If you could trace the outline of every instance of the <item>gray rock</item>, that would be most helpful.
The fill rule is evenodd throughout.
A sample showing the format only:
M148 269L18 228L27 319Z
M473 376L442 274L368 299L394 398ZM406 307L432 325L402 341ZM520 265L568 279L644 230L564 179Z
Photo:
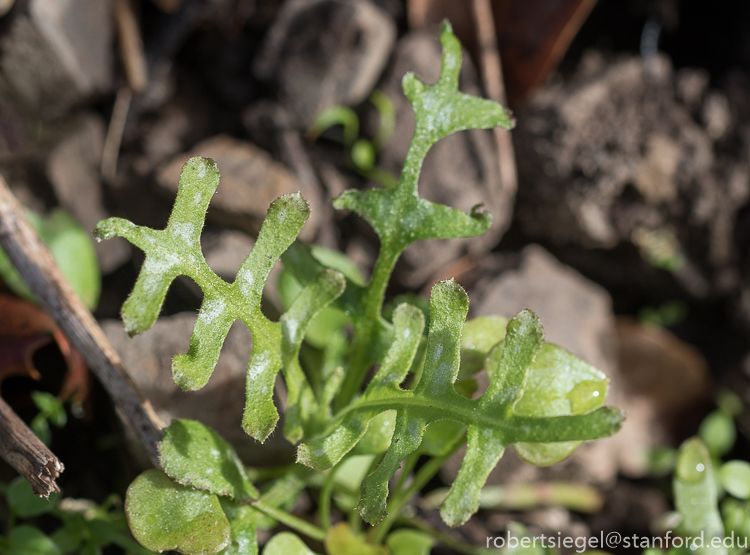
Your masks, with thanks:
M13 6L15 2L15 0L0 0L0 16L5 15Z
M281 164L273 160L269 154L250 143L222 135L203 140L187 153L180 154L160 168L157 175L158 184L172 195L176 195L182 167L189 157L197 155L211 158L217 162L221 177L220 185L210 204L207 216L209 221L225 227L231 227L256 235L272 202L283 194L300 192L310 205L310 217L300 235L304 239L311 239L315 233L320 215L320 192L301 183Z
M245 401L245 384L248 361L252 347L251 335L243 323L238 322L231 328L224 345L217 367L207 385L199 391L183 392L172 380L171 359L177 354L186 352L196 315L186 313L159 319L150 330L132 339L127 336L120 321L110 320L101 322L102 328L138 387L150 401L161 419L166 423L177 418L197 419L214 429L234 445L241 457L249 464L267 464L281 460L293 461L293 448L280 433L274 434L261 448L245 434L241 427L242 414Z
M100 117L92 114L88 114L81 117L63 140L52 149L47 160L47 176L62 207L72 214L85 229L93 230L97 223L110 216L103 205L100 172L101 157L105 138L105 126ZM129 244L124 240L119 238L114 241L95 244L100 267L104 275L121 266L129 257L131 252Z
M354 105L363 101L371 91L386 63L396 36L396 25L387 13L367 0L291 0L285 2L268 35L254 67L255 75L264 80L273 80L278 84L281 101L290 112L296 124L307 127L322 110L338 105Z
M600 286L588 280L572 269L560 263L549 253L537 245L531 245L522 250L520 265L517 270L507 271L487 284L482 290L475 292L472 296L478 299L472 303L472 316L495 315L510 317L525 309L533 310L541 320L547 341L560 345L611 376L616 370L617 345L615 337L615 322L609 294Z
M53 117L59 115L72 105L110 88L112 80L112 56L113 20L111 0L30 0L27 9L15 18L2 43L2 57L0 64L3 78L26 107L42 117Z
M241 232L229 230L212 230L204 233L201 238L201 245L206 261L211 269L220 277L228 281L233 281L241 264L253 248L254 242L249 236Z
M489 231L477 238L421 241L407 249L401 260L397 279L410 286L418 286L466 253L479 254L489 251L497 243L510 222L512 199L504 197L501 192L497 148L491 131L470 130L451 135L439 141L428 153L420 177L419 195L430 200L467 211L477 204L484 203L486 210L493 214L493 222ZM406 71L413 71L428 84L438 80L441 63L441 47L437 36L426 33L411 33L398 42L392 62L379 86L394 102L396 113L396 125L392 136L380 155L380 165L395 175L399 175L414 131L415 121L410 103L402 92L401 81ZM478 78L468 55L464 53L459 86L463 92L481 96Z
M185 148L184 139L192 131L195 120L189 112L181 106L172 103L160 110L158 118L148 130L143 134L143 157L138 162L137 171L144 175L150 173L160 164L179 153Z

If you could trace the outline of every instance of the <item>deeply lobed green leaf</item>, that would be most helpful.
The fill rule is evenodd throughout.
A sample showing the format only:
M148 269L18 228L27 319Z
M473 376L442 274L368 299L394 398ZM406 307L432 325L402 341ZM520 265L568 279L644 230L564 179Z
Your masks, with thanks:
M461 62L461 47L449 24L445 21L440 37L443 50L441 73L437 84L427 85L411 72L404 76L402 85L415 113L416 124L414 134L400 179L396 187L386 190L348 191L333 202L335 207L353 210L366 219L381 239L382 248L400 252L411 243L419 239L467 237L483 233L490 225L491 215L475 211L469 214L446 206L432 203L418 197L418 178L425 155L431 146L444 137L461 130L500 127L510 129L514 123L508 112L496 102L458 92L458 78Z
M462 288L452 280L435 284L430 301L431 324L428 334L424 371L416 387L407 391L400 387L413 359L423 324L423 314L415 307L401 304L393 314L394 340L386 358L363 395L338 415L322 436L299 446L297 461L320 470L332 467L363 437L374 417L386 411L396 411L395 429L388 449L378 468L363 481L360 513L367 522L376 523L385 516L389 481L405 457L421 446L428 423L449 420L467 427L468 445L464 462L441 511L444 520L453 525L461 524L478 509L480 490L508 444L552 444L552 453L541 451L540 458L559 455L553 448L562 442L581 441L610 435L619 429L624 415L615 409L601 408L608 381L601 373L558 347L544 343L541 323L531 311L524 311L510 321L504 341L491 350L485 363L490 377L490 387L480 399L472 400L459 395L453 387L459 371L461 336L469 301ZM540 411L533 408L535 401L549 406ZM570 446L562 443L567 454ZM531 401L524 405L526 394Z
M448 457L466 433L467 451L460 471L440 510L449 525L463 524L479 507L479 491L509 444L533 464L550 464L567 456L582 441L606 436L618 431L624 417L619 410L603 407L608 381L602 373L558 347L545 343L541 323L531 311L523 311L509 322L503 318L484 318L465 323L469 297L454 280L439 282L433 287L428 313L407 302L397 305L387 321L382 314L386 286L399 254L418 239L468 237L487 230L491 216L476 209L469 213L426 201L418 196L418 176L426 153L437 140L459 130L474 128L513 127L511 116L496 103L458 92L461 49L448 24L443 25L443 65L438 82L429 86L407 73L402 85L415 111L416 129L399 182L390 190L346 191L334 204L357 212L373 226L381 242L381 253L368 283L345 258L294 242L308 216L308 205L299 194L283 196L272 203L254 247L241 266L233 283L224 282L209 268L201 252L200 235L209 201L220 183L215 162L197 156L184 165L174 209L165 230L152 230L115 218L100 223L95 232L98 239L123 235L147 255L134 289L121 309L126 329L131 335L147 330L157 318L168 288L177 275L187 275L203 289L204 296L187 352L173 358L173 378L184 389L199 389L209 381L231 323L240 318L252 332L253 344L248 366L243 427L250 436L264 442L279 420L272 396L276 375L281 371L288 388L285 436L298 445L298 461L317 470L328 470L351 454L383 455L378 466L361 483L360 515L375 524L386 515L389 481L407 456ZM128 496L130 523L150 545L171 545L176 539L148 525L143 511L156 511L183 533L202 537L194 513L168 512L180 502L191 502L204 524L215 517L217 532L181 549L223 549L225 554L256 553L255 532L261 513L244 503L261 503L234 451L217 434L194 421L177 421L168 429L160 451L166 473L144 474L135 481ZM269 321L260 309L261 295L272 266L282 255L286 270L295 276L280 287L287 309L278 322ZM281 534L270 541L263 553L311 553L294 535ZM310 341L320 358L303 368L300 351L309 326L323 322ZM483 368L489 376L489 387L481 397L472 400L474 374ZM302 486L284 488L281 480L266 493L275 499L283 489L297 494ZM363 382L374 364L381 365L366 388Z
M273 322L264 315L260 307L263 288L273 265L297 237L309 214L307 202L298 194L284 195L271 204L254 247L239 269L235 281L230 284L218 277L208 266L201 251L200 236L209 202L219 183L219 173L214 161L194 156L183 167L176 201L166 229L156 230L139 226L118 218L111 218L100 223L93 232L98 240L121 235L145 252L146 258L135 286L122 308L123 323L131 336L147 330L156 320L171 282L180 274L193 279L204 291L204 299L195 323L188 352L174 357L172 366L174 381L185 390L200 389L207 383L216 365L223 342L232 324L239 318L247 325L253 336L253 348L249 359L246 391L248 400L243 417L243 428L252 437L264 442L275 426L279 416L272 398L275 376L281 369L289 380L300 373L296 366L296 354L303 335L296 332L304 329L310 318L343 292L343 278L335 271L324 271L320 277L314 277L305 298L310 307L302 301L282 322ZM295 332L292 342L284 338L292 328Z

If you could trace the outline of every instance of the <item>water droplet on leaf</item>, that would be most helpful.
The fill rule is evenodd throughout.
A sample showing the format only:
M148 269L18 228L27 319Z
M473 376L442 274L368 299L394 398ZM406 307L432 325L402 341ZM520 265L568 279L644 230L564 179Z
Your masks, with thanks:
M606 380L586 380L577 384L566 396L570 403L571 407L572 414L582 414L597 408L603 404L606 391L607 384Z

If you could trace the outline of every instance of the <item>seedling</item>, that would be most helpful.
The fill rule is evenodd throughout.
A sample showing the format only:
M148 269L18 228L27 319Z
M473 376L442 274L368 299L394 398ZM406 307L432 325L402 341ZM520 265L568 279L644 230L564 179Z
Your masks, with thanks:
M160 446L162 469L144 472L129 488L125 508L134 536L151 550L175 549L184 553L257 553L256 530L279 522L303 536L321 542L329 554L372 553L410 554L416 537L428 551L433 542L428 531L391 530L408 501L437 473L446 459L463 445L467 446L463 464L441 508L441 516L451 527L463 524L479 507L479 491L509 444L533 464L551 464L569 456L580 442L614 434L624 421L620 410L603 406L609 381L600 371L561 348L545 342L540 320L527 309L512 319L480 318L466 322L469 300L463 288L451 279L434 285L429 302L429 327L422 310L406 302L395 307L389 321L382 316L386 287L397 260L406 247L420 239L470 237L488 230L492 217L477 206L469 213L421 199L416 183L428 149L443 136L471 128L513 127L513 120L499 104L458 92L461 47L447 22L441 33L443 52L440 80L428 86L411 73L404 76L403 89L415 110L416 128L400 179L394 188L346 192L334 201L335 208L355 211L372 226L380 240L380 253L369 282L360 278L346 259L311 249L295 240L308 216L308 203L298 194L284 195L272 203L253 250L243 262L233 283L224 282L209 268L201 252L200 236L209 202L220 181L215 162L197 156L184 165L174 209L165 230L152 230L115 217L100 223L94 233L99 240L121 235L146 253L143 268L121 312L128 334L142 333L156 321L170 283L180 274L190 276L205 292L187 352L172 359L174 381L186 390L200 389L209 381L229 327L240 318L254 337L248 367L243 429L261 443L275 430L279 417L272 395L279 370L288 390L283 435L298 446L297 464L279 471L258 490L251 475L229 444L202 423L189 420L172 421ZM261 294L272 267L280 259L302 289L278 321L269 320L261 310ZM311 523L287 512L298 496L307 487L320 491L317 520ZM287 531L270 539L263 553L313 553L299 537ZM471 399L475 374L483 368L489 375L489 389L477 399ZM349 520L334 524L333 500ZM304 339L319 356L299 357ZM401 473L389 494L389 483L398 469ZM429 458L415 473L418 458ZM363 535L362 520L372 526Z
M359 137L360 123L357 114L350 108L343 106L335 106L326 110L318 115L308 131L308 138L315 139L330 127L341 125L343 129L343 144L348 153L349 162L361 175L377 182L385 188L396 186L397 179L390 173L375 165L377 153L385 146L392 133L395 123L395 110L393 104L386 94L379 89L375 89L368 99L377 109L380 121L377 135L371 140Z
M673 487L675 511L662 517L664 531L670 529L676 533L678 540L683 539L683 551L673 540L670 552L694 552L700 555L737 555L747 552L750 533L750 463L744 460L731 460L723 463L721 459L733 449L736 437L735 421L742 411L742 400L730 391L724 391L717 397L719 408L707 415L699 427L699 435L685 441L672 458L674 462ZM644 555L664 555L664 549L651 549L644 551Z
M71 554L92 555L99 554L109 546L118 546L128 555L155 555L136 543L129 534L121 502L116 496L112 496L100 505L85 499L61 498L59 493L53 493L48 500L35 495L30 484L20 476L9 484L0 484L0 490L7 512L7 534L0 537L0 552L7 555L66 555ZM43 515L53 516L58 522L58 526L48 535L36 525L36 520Z

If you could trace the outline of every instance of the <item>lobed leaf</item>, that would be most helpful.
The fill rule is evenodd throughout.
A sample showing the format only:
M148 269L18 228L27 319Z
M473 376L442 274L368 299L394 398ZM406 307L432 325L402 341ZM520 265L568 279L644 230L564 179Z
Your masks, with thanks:
M298 194L284 195L271 204L255 245L239 269L235 281L230 284L218 277L208 266L201 251L200 236L209 202L219 183L219 174L215 161L194 156L183 166L176 201L167 226L164 230L155 230L135 225L123 219L113 218L100 222L94 232L98 240L121 235L145 252L146 258L134 288L121 309L126 332L133 336L148 329L156 320L171 282L179 275L186 275L195 281L204 292L204 299L193 329L188 352L174 357L172 367L174 381L185 390L196 390L205 386L214 370L225 338L233 322L241 318L253 335L253 348L249 360L246 390L247 400L243 417L243 429L254 438L264 442L275 426L279 416L272 399L275 376L282 368L289 387L302 397L305 381L299 370L296 355L302 335L296 335L284 344L285 332L303 330L312 316L343 292L343 278L333 271L325 272L311 288L292 314L280 322L271 322L262 312L260 307L263 288L273 265L297 237L309 214L307 202ZM300 435L296 428L292 435Z
M483 233L490 227L491 216L475 207L468 213L420 198L418 192L418 178L425 156L434 143L451 133L472 128L512 127L514 123L508 112L500 105L491 101L458 92L458 76L461 60L461 47L449 24L445 21L440 37L443 48L441 72L438 81L428 86L412 74L407 74L403 81L403 90L410 101L415 114L415 130L398 183L392 188L361 191L355 190L346 191L334 201L334 207L355 211L370 224L380 239L380 253L370 281L361 292L359 317L354 319L354 339L347 373L333 408L340 412L359 393L369 368L384 359L393 336L393 331L381 312L386 286L397 259L406 247L420 239L469 237Z
M282 333L282 349L283 369L288 391L288 408L286 414L285 435L291 442L296 443L304 436L304 424L317 409L317 404L313 396L312 390L308 387L299 360L299 352L305 332L309 324L318 314L343 293L346 284L344 276L340 273L332 270L324 270L304 288L281 319Z
M487 391L480 400L480 407L510 416L514 406L524 393L528 370L542 347L544 336L541 324L534 314L528 310L522 312L508 323L503 349L496 348L489 357L488 364L493 370L489 372L491 381ZM477 425L469 425L467 435L467 450L460 470L441 509L441 515L444 521L452 526L463 524L479 507L481 489L484 485L490 473L504 453L506 438L502 431L485 428Z
M382 365L361 397L340 413L322 435L299 446L298 461L319 470L332 467L361 439L376 415L389 411L396 411L396 422L389 448L379 466L361 484L360 514L371 524L384 518L389 481L404 459L422 445L428 424L450 421L457 434L467 427L468 447L463 464L441 511L444 520L453 526L463 522L478 509L480 490L508 444L557 445L561 442L580 441L611 435L621 427L623 416L617 409L598 408L603 401L607 380L601 373L559 348L544 343L541 323L531 311L523 311L508 323L505 340L492 349L486 363L491 383L481 399L471 400L458 394L454 388L460 365L461 334L468 309L468 299L462 288L452 280L435 284L430 301L431 326L428 335L424 369L416 387L404 391L400 386L412 362L418 343L414 336L422 328L423 314L415 307L401 304L394 313L394 341ZM553 406L540 411L528 406L535 398ZM434 448L446 448L438 442ZM530 400L524 405L527 393Z
M380 238L383 250L391 249L399 253L411 243L420 239L468 237L480 234L489 228L491 216L474 209L470 214L419 198L417 192L418 178L424 158L432 145L442 138L460 130L500 127L511 129L515 123L505 108L492 101L460 93L458 89L458 77L461 61L461 47L449 23L444 22L440 38L443 49L441 72L437 83L428 86L412 73L405 74L402 85L404 92L410 101L415 114L416 124L414 134L397 187L385 190L347 191L333 202L337 209L349 209L361 215L373 228Z
M199 240L209 202L219 183L219 173L214 160L193 157L185 165L181 173L177 197L166 230L156 230L139 226L120 218L110 218L99 223L93 232L97 241L120 235L145 252L146 258L134 288L122 307L122 316L126 331L132 336L142 332L151 327L157 319L169 285L178 275L183 274L192 278L203 288L213 289L219 279L209 268L201 252Z
M379 397L386 396L388 391L400 391L399 384L404 378L414 356L419 342L424 324L424 317L418 309L410 305L402 304L394 311L394 340L383 364L366 391L360 404L366 404L368 400L377 401ZM297 458L298 462L319 470L324 470L332 467L361 440L367 431L371 420L384 411L376 407L372 410L355 411L339 415L341 422L330 434L317 440L304 443L298 447Z

